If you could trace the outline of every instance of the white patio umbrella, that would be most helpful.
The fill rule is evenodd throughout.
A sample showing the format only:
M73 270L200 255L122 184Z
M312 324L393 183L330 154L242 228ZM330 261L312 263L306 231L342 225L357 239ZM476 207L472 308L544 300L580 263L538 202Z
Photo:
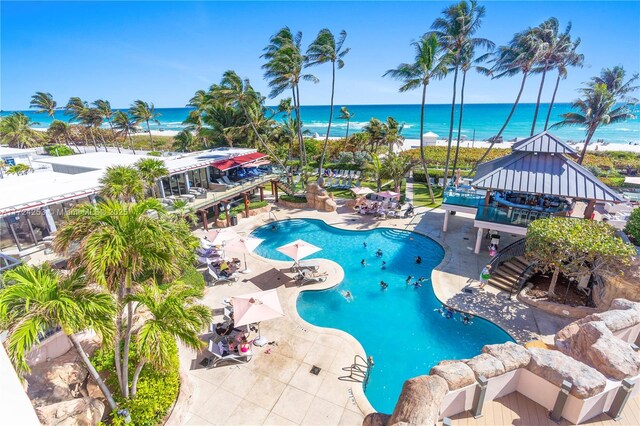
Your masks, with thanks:
M400 194L396 192L390 191L381 191L383 192L378 192L376 195L380 196L384 198L395 198L399 197Z
M234 325L239 326L256 323L258 324L258 332L259 336L254 340L254 344L258 346L264 346L268 340L261 336L259 324L260 322L284 316L284 314L278 298L277 291L273 289L270 290L247 294L230 298L234 315Z
M205 235L208 239L213 245L224 245L228 241L238 238L239 236L233 229L229 228L222 228L218 229L215 229L205 232Z
M300 239L293 242L277 248L278 251L293 259L296 264L303 258L308 256L321 250L322 249L307 242Z
M251 272L247 265L246 254L251 253L265 240L261 239L252 237L244 237L242 238L238 238L228 241L225 246L225 250L231 252L238 253L242 253L244 256L245 269L240 272L245 273Z
M375 192L371 189L372 188L367 187L354 187L350 190L356 195L364 195Z

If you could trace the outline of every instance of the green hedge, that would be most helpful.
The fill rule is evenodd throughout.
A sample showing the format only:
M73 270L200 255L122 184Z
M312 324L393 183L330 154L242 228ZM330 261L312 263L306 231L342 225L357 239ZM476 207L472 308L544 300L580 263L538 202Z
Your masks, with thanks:
M44 147L45 152L49 155L54 156L66 156L73 155L74 151L70 147L65 145L58 144L56 145L49 145Z
M162 152L158 151L151 151L146 154L149 156L154 156L158 157L162 156Z
M249 210L257 209L259 208L266 207L269 203L266 201L255 201L249 203ZM239 205L234 207L230 211L231 217L236 216L240 213L245 211L244 203ZM226 212L224 212L219 215L219 220L226 220Z
M119 387L115 371L113 350L109 348L101 348L92 356L92 361L97 370L101 372L108 372L107 383L112 392L120 409L128 409L132 419L132 425L139 426L154 426L160 424L177 398L180 384L178 351L177 344L173 343L170 349L170 360L165 370L160 370L149 364L144 365L139 379L135 398L125 400L118 392ZM136 356L133 344L130 353L130 379L135 369ZM124 425L124 419L112 412L112 424L117 426Z
M306 197L293 196L287 195L283 195L278 198L283 201L302 204L307 202L307 201Z
M635 208L632 212L624 230L625 232L636 245L640 245L640 208Z
M611 187L616 188L623 187L625 178L623 177L599 177L600 180L608 186Z

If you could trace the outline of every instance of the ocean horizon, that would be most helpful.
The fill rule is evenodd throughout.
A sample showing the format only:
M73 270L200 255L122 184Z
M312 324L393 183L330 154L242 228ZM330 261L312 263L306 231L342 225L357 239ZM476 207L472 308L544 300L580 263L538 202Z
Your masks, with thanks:
M338 103L334 107L334 117L330 133L330 137L342 137L346 135L347 122L339 118L340 108L345 105L354 115L349 124L349 133L360 132L372 117L385 121L390 116L403 125L402 135L407 139L419 139L420 104L343 105ZM463 124L461 132L462 140L484 140L496 134L502 126L513 104L466 104L464 109ZM599 127L591 142L598 140L618 144L633 144L640 143L640 119L637 114L635 118L625 122ZM535 108L535 103L519 104L509 124L503 134L504 141L529 136ZM442 139L448 138L450 113L450 104L427 104L425 111L425 132L434 132ZM329 105L301 106L301 116L303 123L303 128L313 134L324 136L327 130L329 111ZM151 129L161 131L180 131L186 127L183 122L192 108L183 107L179 108L157 108L160 124L150 124ZM585 137L585 128L578 126L550 129L553 133L567 141L583 141ZM553 107L549 123L553 124L561 120L561 114L571 111L570 103L556 103ZM32 110L21 111L38 123L34 128L47 128L52 120L47 115L36 113ZM549 104L541 104L535 133L543 130ZM457 105L453 138L457 137L457 126L460 109ZM276 120L281 120L282 116L276 113L276 106L267 106ZM70 117L61 110L56 119L69 121ZM4 116L17 111L1 111L0 115Z

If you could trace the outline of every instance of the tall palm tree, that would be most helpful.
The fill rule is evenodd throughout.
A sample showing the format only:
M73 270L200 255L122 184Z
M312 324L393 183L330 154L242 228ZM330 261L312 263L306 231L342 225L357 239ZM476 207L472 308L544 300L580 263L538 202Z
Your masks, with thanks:
M584 55L576 52L577 49L581 42L580 37L573 42L567 30L567 32L561 36L555 58L553 61L553 65L557 70L557 76L555 85L548 111L546 116L544 130L547 130L552 110L559 85L561 79L566 79L568 72L568 67L583 67Z
M112 136L117 149L119 154L121 152L120 147L118 143L117 144L117 139L113 124L113 119L114 113L112 109L109 101L100 99L93 102L93 104L98 112L99 111L103 119L107 121L110 127Z
M9 333L6 345L10 357L18 373L23 374L30 371L25 354L39 343L44 332L53 327L60 327L70 340L107 400L112 411L117 412L117 406L109 390L89 359L75 334L90 329L104 339L112 339L114 332L113 318L115 314L115 304L112 296L98 287L88 285L81 268L64 277L46 264L38 267L23 265L5 272L2 277L4 287L0 288L0 320L6 327Z
M590 85L594 86L598 84L602 84L606 85L609 92L620 102L635 103L639 101L632 97L627 96L628 94L637 90L640 86L634 86L633 84L637 82L640 77L638 73L634 74L630 79L625 82L624 80L626 72L622 66L616 66L610 69L606 68L602 70L599 76L593 77L591 79Z
M339 119L346 120L347 124L345 140L348 141L350 120L354 117L355 117L355 113L349 111L347 107L343 106L344 107L341 107Z
M211 322L211 312L209 308L197 302L204 296L204 289L193 287L178 282L173 284L165 291L155 286L145 286L138 292L127 297L127 301L136 305L136 313L141 313L137 317L144 320L143 324L138 328L133 339L138 360L132 379L130 397L136 397L138 379L144 366L148 364L155 368L163 368L170 360L171 349L177 339L185 346L194 350L199 350L203 348L204 343L199 337L199 333Z
M380 175L383 178L388 178L393 180L394 184L394 192L400 192L402 181L407 173L411 170L414 164L409 156L393 153L391 153L382 160Z
M404 84L399 88L400 92L404 92L421 87L422 89L420 126L420 153L422 165L425 172L426 179L429 192L432 203L436 203L429 177L428 169L424 154L424 122L426 95L426 89L432 79L439 79L445 76L447 71L448 59L442 52L435 34L425 35L417 42L413 42L412 45L415 49L415 58L414 62L410 64L406 63L400 64L396 69L388 70L384 75L401 81Z
M105 152L108 152L107 144L99 129L103 123L104 119L102 113L98 109L94 108L86 107L82 112L80 116L80 121L88 130L94 144L97 153L98 148L95 135L97 130L98 135L101 139Z
M138 199L143 199L145 184L140 173L136 168L129 166L118 166L111 166L107 168L104 174L99 181L101 186L100 194L105 197L117 199L126 202L133 202Z
M286 135L286 140L288 141L289 149L287 161L293 157L294 140L297 136L297 130L292 118L292 113L293 109L292 102L292 98L284 98L286 99L281 99L277 108L277 112L286 115L280 128L281 134Z
M44 92L36 92L36 94L31 97L30 108L37 108L37 113L44 113L51 117L53 122L55 120L55 111L57 108L57 102L53 98L52 93Z
M342 30L337 41L329 29L325 29L320 30L316 38L308 48L306 53L307 57L307 67L331 62L332 68L332 76L330 106L329 120L327 130L319 164L320 170L319 176L322 180L324 160L326 153L333 116L333 112L335 85L336 69L341 69L345 66L343 58L349 53L350 48L342 48L347 35L346 31Z
M133 140L131 135L136 132L137 128L136 124L129 116L126 112L119 110L114 113L113 122L114 128L120 132L124 137L129 139L130 147L134 155L136 154L134 145Z
M70 122L79 121L88 131L94 146L95 151L97 152L98 148L92 128L94 126L94 122L97 118L95 113L89 111L89 105L79 97L71 97L65 106L65 115L70 115Z
M163 160L152 158L144 158L135 163L135 166L147 190L150 189L154 199L156 196L156 186L158 179L169 176L169 171Z
M73 143L73 139L71 133L71 127L67 122L59 120L54 120L51 124L47 130L47 134L49 134L55 141L62 142L68 146L73 150L72 143L75 147L75 149L79 154L80 152L79 148Z
M562 114L563 120L550 127L575 126L586 127L586 139L579 159L577 164L582 164L586 155L587 148L595 132L599 126L622 122L636 117L631 112L627 103L616 107L617 100L615 95L609 91L607 85L603 83L595 83L586 88L581 89L583 98L575 100L571 105L573 109L579 111Z
M33 129L32 126L39 123L32 122L30 118L23 113L17 112L4 117L0 118L0 141L4 144L21 149L40 145L43 141L43 135L39 132Z
M404 127L404 123L401 124L396 120L392 117L387 117L387 121L384 125L384 142L388 145L388 149L389 155L393 155L395 147L402 147L405 138L401 135Z
M495 58L492 60L494 64L490 72L493 78L509 77L522 73L522 79L517 96L504 124L496 135L490 138L490 144L485 152L471 170L469 174L473 173L478 165L485 159L495 144L500 140L501 136L511 119L520 100L527 79L537 62L540 54L540 44L538 38L536 37L534 29L530 28L522 32L515 34L509 44L498 48Z
M261 67L265 70L264 76L271 90L269 97L274 98L287 90L291 90L296 118L298 140L300 148L300 160L303 167L306 163L306 153L302 129L302 123L300 111L300 98L299 85L300 81L307 81L318 82L317 78L310 74L303 74L302 70L306 59L301 50L302 33L298 32L294 35L288 27L284 27L270 38L269 45L264 49L264 53L261 57L268 61Z
M224 73L220 86L219 93L222 97L233 103L237 107L243 111L255 135L260 143L274 160L284 169L286 169L280 158L276 155L263 138L255 124L248 110L253 105L262 103L264 98L254 90L248 79L243 80L233 71L229 70Z
M151 146L152 151L155 151L155 147L150 128L150 121L155 123L159 125L161 123L156 119L161 115L155 112L155 108L153 103L148 103L141 100L136 100L130 107L129 113L133 118L136 124L144 122L146 123L147 130L149 135Z
M376 183L376 191L379 192L381 191L382 164L381 160L375 152L371 154L371 162L366 165L365 168L371 175L373 179Z
M191 234L187 225L182 221L168 218L159 200L150 198L136 203L125 203L110 199L95 204L81 204L70 212L68 221L59 229L53 242L54 250L68 255L70 268L84 267L90 280L106 288L115 295L116 309L114 344L116 374L122 396L129 399L129 369L130 347L133 330L133 303L125 298L137 291L144 285L156 285L149 283L150 277L169 283L175 281L192 262L198 242Z
M448 54L451 68L454 73L453 84L453 91L450 115L450 123L445 162L445 181L448 175L454 124L457 81L464 57L464 51L480 47L493 48L493 43L486 39L473 37L480 27L485 14L485 8L478 5L476 0L467 1L463 0L458 3L448 7L441 13L445 16L436 19L432 25L433 32L436 36L440 45Z

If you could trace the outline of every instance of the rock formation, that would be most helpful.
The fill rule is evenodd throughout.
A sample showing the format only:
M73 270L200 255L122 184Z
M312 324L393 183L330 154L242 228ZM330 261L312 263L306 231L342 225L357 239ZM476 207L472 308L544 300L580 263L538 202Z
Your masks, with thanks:
M316 183L311 183L307 185L307 191L306 195L307 201L307 205L309 208L313 208L320 211L324 211L331 212L336 210L337 208L336 202L328 195L326 190L322 188Z
M420 376L405 381L402 391L391 417L388 421L387 425L407 424L412 425L433 425L438 421L440 406L443 399L448 390L446 381L442 378L438 376Z
M506 373L505 367L500 360L487 353L483 353L474 357L466 363L475 374L476 378L483 377L487 379Z
M633 301L640 302L640 286L637 285L640 281L640 257L635 257L631 264L620 269L620 273L615 275L602 277L604 288L602 293L598 291L593 293L594 301L597 307L603 309L620 309L612 307L612 301L617 298L624 298Z
M624 378L640 374L640 358L629 344L615 337L604 321L593 321L565 328L562 334L558 333L555 342L560 351L594 368L605 375L616 380L623 380ZM624 311L611 311L615 312L626 312Z
M465 387L476 382L476 379L473 370L468 365L461 361L452 361L454 362L445 361L432 368L429 374L438 376L444 379L447 383L449 391L451 391Z
M506 373L517 369L526 367L529 363L531 358L531 355L525 347L512 342L508 342L501 344L487 345L483 347L482 352L490 355L499 360L503 364Z
M88 397L84 397L61 402L37 408L36 413L43 426L95 426L102 418L105 407L101 401Z
M606 377L593 368L566 355L559 351L534 348L528 349L531 354L531 360L527 368L528 370L560 388L564 379L572 383L570 394L578 398L584 399L595 395L604 390L606 383Z

